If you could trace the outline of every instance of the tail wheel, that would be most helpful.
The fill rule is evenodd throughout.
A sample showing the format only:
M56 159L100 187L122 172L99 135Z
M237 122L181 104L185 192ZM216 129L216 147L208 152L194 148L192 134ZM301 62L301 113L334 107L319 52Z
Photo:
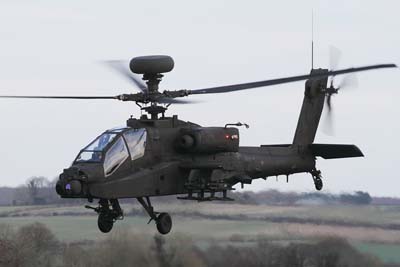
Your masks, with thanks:
M314 181L316 190L320 191L320 189L321 191L323 187L323 183L321 178L315 178L315 179Z
M169 233L172 227L172 221L171 216L167 213L160 213L157 218L156 224L158 229L159 233L164 235Z
M110 215L106 213L100 213L98 217L98 227L101 232L106 233L110 232L112 230L114 222Z

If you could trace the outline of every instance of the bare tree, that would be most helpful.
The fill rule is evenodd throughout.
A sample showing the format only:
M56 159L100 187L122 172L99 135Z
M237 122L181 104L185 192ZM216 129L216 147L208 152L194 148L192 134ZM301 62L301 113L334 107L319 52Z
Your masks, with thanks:
M46 186L47 186L49 182L48 181L45 177L30 177L26 183L29 195L31 200L31 204L37 205L38 204L45 204L45 200L42 195L41 197L40 194L40 190Z

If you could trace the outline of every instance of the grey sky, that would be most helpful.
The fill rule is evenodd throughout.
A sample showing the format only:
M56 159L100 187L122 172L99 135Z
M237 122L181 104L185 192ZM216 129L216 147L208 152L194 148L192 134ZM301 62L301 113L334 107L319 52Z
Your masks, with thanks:
M391 62L400 64L400 34L399 1L342 0L336 1L193 1L43 1L0 1L0 94L41 95L112 95L131 92L135 89L122 78L97 62L106 59L129 59L135 56L151 54L169 54L175 59L176 67L172 73L167 74L162 84L162 89L191 89L242 82L254 81L306 73L310 70L310 16L313 8L315 16L315 66L328 67L328 45L334 45L342 50L341 67ZM135 104L109 101L83 101L0 100L0 115L2 128L0 142L1 185L13 186L23 183L29 176L40 175L53 178L69 165L80 149L105 129L124 124L129 115L140 115ZM399 124L400 70L385 70L358 74L359 87L334 97L336 121L336 133L334 137L318 132L316 141L323 143L356 143L365 154L366 158L325 161L321 159L317 163L325 178L325 190L333 192L367 190L376 195L399 196L400 179L397 168L400 164L398 153L400 130ZM169 114L179 114L180 118L197 122L206 126L223 125L228 122L242 121L251 124L250 130L241 130L241 145L253 145L291 142L303 97L304 83L300 82L287 85L255 89L250 91L210 96L196 96L203 104L170 107ZM310 175L293 175L289 184L284 183L285 178L255 181L248 189L314 190Z

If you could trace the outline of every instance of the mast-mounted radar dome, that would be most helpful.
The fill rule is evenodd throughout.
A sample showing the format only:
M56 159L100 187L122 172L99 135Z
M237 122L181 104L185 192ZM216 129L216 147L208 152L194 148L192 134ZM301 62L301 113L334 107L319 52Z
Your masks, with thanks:
M133 58L130 62L130 69L133 73L140 74L154 74L170 72L173 68L174 66L174 62L172 58L172 57L165 55L153 55L149 56L145 56L137 57Z

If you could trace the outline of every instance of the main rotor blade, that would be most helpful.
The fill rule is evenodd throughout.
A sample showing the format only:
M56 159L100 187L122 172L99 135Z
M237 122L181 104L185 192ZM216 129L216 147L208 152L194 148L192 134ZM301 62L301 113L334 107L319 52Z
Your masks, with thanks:
M18 96L4 95L0 95L0 98L14 98L33 99L119 99L118 96Z
M136 94L124 94L116 96L20 96L0 95L0 98L6 98L29 99L78 99L82 100L95 99L114 99L124 101L149 102L155 102L163 104L184 104L197 103L197 101L176 99L164 96L163 95L159 96L148 96L142 93L138 93Z
M339 75L349 73L358 72L376 69L387 68L393 68L398 67L394 64L380 64L378 65L374 65L352 68L343 69L341 70L329 71L322 73L311 74L296 76L275 79L255 82L239 84L223 86L200 89L190 90L188 94L204 94L223 93L235 91L244 90L255 88L275 85L289 83L304 80L316 78L321 78L331 76Z
M186 100L170 98L166 97L163 97L159 99L158 98L157 103L166 104L190 104L197 103L196 101Z
M143 92L147 91L147 87L144 82L140 79L136 77L127 69L128 63L118 60L110 60L108 61L104 61L104 63L123 76L131 82L132 82Z

